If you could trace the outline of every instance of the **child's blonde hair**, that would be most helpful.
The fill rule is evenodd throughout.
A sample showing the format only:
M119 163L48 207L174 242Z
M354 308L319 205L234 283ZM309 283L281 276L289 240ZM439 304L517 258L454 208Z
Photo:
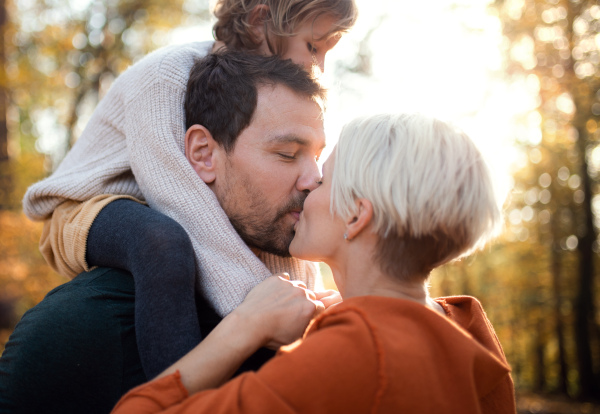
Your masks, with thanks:
M269 12L264 21L266 38L269 48L273 54L283 54L286 46L286 38L295 35L295 31L303 24L307 22L312 22L319 16L324 15L336 17L336 22L331 31L324 36L327 37L346 32L354 25L358 13L354 0L217 0L214 13L218 20L213 27L213 33L216 39L224 42L229 49L246 50L255 50L260 46L260 42L253 33L253 26L249 20L252 10L261 5L267 5Z

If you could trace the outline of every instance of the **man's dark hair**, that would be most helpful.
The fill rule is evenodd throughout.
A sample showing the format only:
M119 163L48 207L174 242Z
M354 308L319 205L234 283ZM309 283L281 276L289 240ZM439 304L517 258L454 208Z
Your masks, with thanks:
M323 108L326 92L317 80L300 66L289 60L283 60L275 56L268 57L233 51L224 51L210 54L196 62L191 70L185 98L186 129L196 124L206 127L211 133L216 142L229 152L234 148L237 137L250 123L257 105L258 86L269 85L284 85L299 95L312 100Z

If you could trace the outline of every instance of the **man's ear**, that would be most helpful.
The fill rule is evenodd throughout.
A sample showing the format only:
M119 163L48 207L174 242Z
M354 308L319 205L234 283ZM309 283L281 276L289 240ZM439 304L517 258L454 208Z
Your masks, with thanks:
M255 6L249 14L248 21L252 27L251 31L255 39L258 43L262 43L266 41L265 25L265 21L269 18L270 14L270 10L268 5L263 4Z
M373 209L372 204L369 200L362 198L355 199L356 209L356 213L347 219L346 224L346 231L347 239L351 240L359 235L363 231L369 227L373 217Z
M210 132L203 126L197 124L190 127L187 131L185 137L185 155L191 165L201 179L207 184L211 184L216 179L215 166L216 156L220 148L219 144L215 141Z

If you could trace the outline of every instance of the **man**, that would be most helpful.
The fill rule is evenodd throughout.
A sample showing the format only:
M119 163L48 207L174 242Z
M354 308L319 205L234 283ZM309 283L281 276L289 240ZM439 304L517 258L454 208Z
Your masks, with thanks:
M196 314L193 290L201 291L220 317L226 315L240 304L250 289L273 273L288 272L291 280L301 280L312 290L317 274L315 265L274 254L268 249L253 253L236 232L211 190L197 175L183 155L186 126L182 109L189 75L195 60L223 48L290 59L308 69L312 63L323 70L326 54L355 22L357 11L353 0L217 0L215 7L215 41L198 42L169 46L156 51L137 62L118 78L95 110L80 137L53 174L29 188L23 199L23 211L31 219L45 222L39 248L48 263L61 274L71 278L95 266L125 269L133 275L137 294L135 320L137 341L144 372L149 377L155 376L195 346L202 336L191 317ZM177 229L155 215L151 219L149 211L161 213L179 223ZM290 197L285 214L298 214L298 202ZM147 209L126 201L124 197L146 202L153 210ZM140 235L153 243L139 243L130 235ZM227 95L220 95L220 99L235 109ZM226 122L237 119L238 115L221 117Z
M325 94L317 82L290 61L231 53L208 56L194 65L188 86L188 101L195 98L214 109L194 110L196 103L186 101L188 129L184 141L187 166L205 183L222 208L219 214L229 220L245 242L259 249L267 249L276 254L286 255L304 197L317 186L320 178L316 160L325 144L322 120L322 100ZM84 274L50 292L42 302L25 315L15 330L0 361L0 412L108 412L121 395L134 386L145 381L137 349L133 316L135 299L133 279L125 272L103 268ZM204 335L221 319L202 298L198 297L200 326ZM261 350L243 369L257 368L271 353ZM203 224L211 231L220 232L218 217Z

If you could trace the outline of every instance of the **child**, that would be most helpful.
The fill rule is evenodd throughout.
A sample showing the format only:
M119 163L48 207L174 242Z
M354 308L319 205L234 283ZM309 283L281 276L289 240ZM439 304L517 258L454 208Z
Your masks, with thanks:
M219 0L216 5L215 41L167 47L149 55L121 75L97 108L79 140L53 175L31 187L24 198L24 211L33 220L45 220L40 248L48 263L62 274L72 277L94 265L124 268L133 274L136 290L136 332L142 365L148 378L152 378L195 346L203 338L198 323L194 291L196 271L195 255L202 276L199 288L220 316L224 316L238 305L252 287L271 273L285 271L313 288L314 268L302 261L261 253L260 257L268 266L268 270L234 233L209 190L189 183L189 166L183 156L184 120L182 108L189 71L195 60L221 47L250 51L267 55L274 54L306 66L316 62L323 70L325 55L335 44L339 35L352 27L356 18L354 0ZM203 225L207 221L220 232L212 232ZM140 204L143 199L152 209Z

